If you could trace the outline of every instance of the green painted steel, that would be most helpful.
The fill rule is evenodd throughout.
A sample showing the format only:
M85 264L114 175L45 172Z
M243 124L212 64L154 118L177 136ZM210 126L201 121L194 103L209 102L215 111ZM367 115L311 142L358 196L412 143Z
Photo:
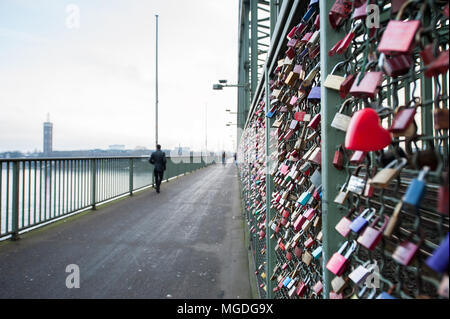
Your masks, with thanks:
M341 131L337 131L330 126L336 111L335 106L340 105L341 100L337 91L329 90L323 86L321 87L322 109L321 107L322 127L322 175L323 195L322 199L323 239L323 253L322 264L323 270L324 296L328 297L330 290L330 282L334 278L333 274L326 269L325 264L336 250L342 240L334 228L341 217L340 214L336 214L338 208L334 201L339 190L337 186L343 184L346 178L345 172L336 170L332 165L336 145L339 145L345 139L345 133ZM322 79L326 78L341 57L328 57L328 52L334 44L345 36L345 31L337 32L332 29L328 21L328 16L324 14L320 14L320 20L321 30L320 34L321 52L321 69ZM320 3L321 12L329 12L333 3L325 0L321 0Z
M0 159L0 238L10 237L14 239L18 238L19 232L42 225L68 215L88 209L96 209L98 205L125 196L133 195L133 192L153 186L153 166L148 163L148 157L112 157L110 158L56 158L34 159ZM167 157L167 169L164 177L166 182L177 177L212 164L207 160L202 160L199 156Z

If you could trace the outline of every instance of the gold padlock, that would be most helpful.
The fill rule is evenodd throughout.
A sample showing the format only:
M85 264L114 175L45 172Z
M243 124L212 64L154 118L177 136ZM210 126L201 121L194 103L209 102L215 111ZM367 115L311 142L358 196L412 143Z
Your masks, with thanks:
M286 84L291 87L293 87L295 83L298 79L299 78L299 74L295 73L291 71L287 77L285 81L285 85Z
M331 126L332 127L342 131L346 132L350 123L352 117L342 113L349 103L354 101L354 97L347 99L342 105L338 112L333 119Z
M339 91L340 89L341 84L344 82L345 78L346 77L335 75L334 74L334 73L338 67L344 63L345 61L339 63L332 69L331 74L329 74L325 80L323 85L327 88Z
M397 159L388 164L386 167L376 174L373 178L369 180L369 184L374 187L377 188L386 188L395 177L399 174L401 170L407 163L407 159L403 158L399 160Z

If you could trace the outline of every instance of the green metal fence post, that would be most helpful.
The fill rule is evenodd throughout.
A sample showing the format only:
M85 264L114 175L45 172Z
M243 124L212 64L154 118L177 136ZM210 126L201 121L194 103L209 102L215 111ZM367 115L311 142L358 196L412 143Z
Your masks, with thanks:
M276 257L274 249L274 243L275 239L270 238L271 229L268 225L274 216L271 206L272 192L274 187L273 178L269 173L270 167L270 156L271 152L270 145L270 129L273 123L271 118L266 117L265 138L265 147L266 157L265 161L266 165L266 235L266 275L267 299L273 299L274 295L273 290L275 282L270 279L275 265ZM266 115L270 111L269 88L268 64L264 69L265 91L265 111Z
M14 161L13 164L12 187L12 220L11 218L12 224L12 235L11 240L18 240L19 238L18 232L19 230L19 174L19 168L20 162L18 161Z
M97 159L92 159L91 162L91 201L92 209L95 210L96 210L96 185L97 165Z
M322 107L321 105L322 155L322 184L323 188L322 207L323 257L322 258L323 278L324 290L323 294L324 298L329 298L330 284L333 277L331 273L326 268L326 264L330 257L338 249L338 244L342 241L334 227L342 216L338 212L338 208L334 201L338 191L337 185L345 182L345 172L340 172L332 166L333 158L335 151L335 147L343 142L345 138L344 133L335 129L330 126L336 112L336 108L341 102L337 91L327 89L322 85L321 99ZM321 78L323 82L337 62L336 58L328 58L328 52L334 44L344 36L343 32L338 32L332 29L328 21L328 13L333 5L333 1L320 0L320 22L321 30L320 34Z
M134 175L134 162L133 158L130 158L129 161L129 190L130 196L134 196L133 195L134 184L133 186L134 179L133 181Z

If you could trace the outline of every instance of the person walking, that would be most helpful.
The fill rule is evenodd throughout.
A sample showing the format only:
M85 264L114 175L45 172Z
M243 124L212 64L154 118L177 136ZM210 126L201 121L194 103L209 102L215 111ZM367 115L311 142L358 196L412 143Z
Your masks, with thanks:
M156 192L160 194L160 186L163 179L163 175L165 170L166 170L166 158L165 153L161 151L161 145L158 144L156 148L157 148L157 150L151 154L151 156L149 160L150 164L154 165L154 175L156 186Z
M222 164L225 165L226 154L224 151L222 154Z

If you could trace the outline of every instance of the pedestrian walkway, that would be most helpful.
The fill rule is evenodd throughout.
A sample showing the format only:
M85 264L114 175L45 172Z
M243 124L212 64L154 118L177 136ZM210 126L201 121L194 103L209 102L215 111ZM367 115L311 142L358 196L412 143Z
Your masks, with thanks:
M221 165L214 165L161 185L160 195L152 189L101 207L96 211L68 218L64 221L22 235L18 242L6 241L0 244L0 298L223 298L251 298L247 250L244 244L244 221L241 215L236 165L229 164L225 168ZM67 289L66 284L66 267L72 263L80 267L80 288Z

